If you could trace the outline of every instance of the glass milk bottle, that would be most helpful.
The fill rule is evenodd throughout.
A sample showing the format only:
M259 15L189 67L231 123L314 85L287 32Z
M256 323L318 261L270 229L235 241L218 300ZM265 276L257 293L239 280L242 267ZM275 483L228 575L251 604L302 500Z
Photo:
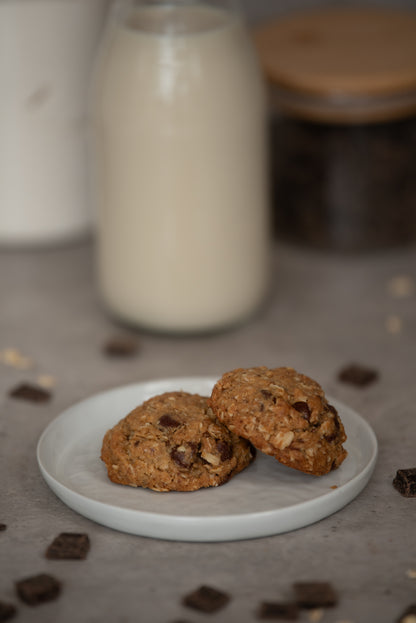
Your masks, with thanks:
M87 150L86 134L87 126L87 97L92 66L108 7L108 0L0 0L0 246L37 246L55 244L75 240L89 232L91 224L88 201Z
M127 323L157 331L186 333L216 330L239 323L255 311L263 300L267 288L269 239L267 172L266 104L263 80L251 41L235 3L171 0L167 2L117 2L113 9L97 65L93 91L93 166L95 170L95 200L97 208L97 271L102 298L110 312Z

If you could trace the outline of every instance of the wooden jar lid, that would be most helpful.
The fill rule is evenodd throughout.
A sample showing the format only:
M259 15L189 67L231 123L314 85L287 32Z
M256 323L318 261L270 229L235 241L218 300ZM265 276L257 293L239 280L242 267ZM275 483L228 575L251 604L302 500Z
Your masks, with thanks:
M344 8L336 7L289 14L268 22L257 29L254 38L266 74L276 89L276 96L282 107L302 116L317 118L329 121L371 121L408 115L416 111L416 11L376 8Z

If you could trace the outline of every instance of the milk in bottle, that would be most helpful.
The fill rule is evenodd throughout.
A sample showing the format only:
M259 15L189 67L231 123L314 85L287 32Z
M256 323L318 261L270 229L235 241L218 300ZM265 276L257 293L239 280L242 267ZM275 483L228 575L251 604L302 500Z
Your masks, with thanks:
M268 222L267 161L264 84L252 46L240 15L222 3L220 9L209 2L123 3L112 15L98 64L93 94L93 157L98 225L97 248L98 279L103 299L109 310L123 320L149 329L173 332L189 332L213 330L237 323L251 314L263 300L267 285L269 233Z

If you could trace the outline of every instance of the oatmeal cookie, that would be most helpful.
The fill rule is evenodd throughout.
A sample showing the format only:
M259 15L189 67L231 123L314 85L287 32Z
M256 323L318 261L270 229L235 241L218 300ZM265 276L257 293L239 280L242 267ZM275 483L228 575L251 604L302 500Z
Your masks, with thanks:
M247 369L238 369L225 373L215 385L209 403L216 417L234 433L248 440L259 450L274 457L281 463L301 471L315 475L322 475L338 467L348 454L341 444L346 440L344 428L335 408L329 404L322 389L318 383L304 375L286 367L271 369L264 367L256 367Z
M238 437L217 420L208 406L207 398L199 395L182 392L168 392L151 398L136 408L105 434L102 446L101 459L106 463L109 479L116 483L138 487L148 488L158 491L193 491L201 488L222 485L248 465L254 457L255 451L249 442Z

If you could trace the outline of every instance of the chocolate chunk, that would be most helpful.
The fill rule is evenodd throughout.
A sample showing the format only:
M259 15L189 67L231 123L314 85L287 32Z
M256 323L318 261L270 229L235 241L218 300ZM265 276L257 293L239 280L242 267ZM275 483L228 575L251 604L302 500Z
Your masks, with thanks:
M401 469L397 470L396 475L392 483L394 487L399 493L405 497L416 497L416 468L411 468L407 469Z
M90 548L90 542L87 534L71 533L60 533L53 541L46 550L46 558L51 559L85 559Z
M15 583L17 593L21 600L25 602L26 604L34 606L57 598L61 590L61 583L52 576L47 574L39 574L39 575L26 578Z
M300 413L304 418L305 419L309 421L311 415L311 411L309 406L306 402L302 401L298 401L292 405L293 408Z
M302 608L310 608L331 607L336 605L338 601L337 595L331 584L327 582L298 582L293 585L295 593L295 600L298 606Z
M298 608L296 604L292 603L263 602L260 606L258 614L258 618L265 619L272 619L295 620L298 618Z
M49 401L51 397L51 393L43 388L27 383L22 383L10 391L9 394L10 397L25 400L31 402L37 403L41 403Z
M205 613L212 613L217 611L226 606L230 599L228 594L217 589L203 585L183 598L183 604L186 606Z
M175 428L179 426L180 426L180 422L179 422L173 418L170 414L165 414L160 417L158 421L159 425L165 428Z
M104 353L111 357L130 357L134 355L138 352L139 347L138 342L134 337L130 336L115 336L107 341L107 342L104 346Z
M415 604L411 604L399 617L396 621L396 623L414 623L412 622L416 620L416 602Z
M377 371L373 369L357 364L350 364L341 370L338 375L338 380L342 382L347 383L359 387L364 387L369 385L377 380L379 376Z
M338 425L339 425L338 419L335 416L339 415L336 409L333 405L329 404L327 406L327 410L331 412L334 415L334 420L336 420Z
M17 613L17 611L16 607L12 604L6 602L0 601L0 622L3 622L9 620L14 617Z
M338 436L339 435L335 432L332 432L334 433L324 435L324 439L329 443L330 443L336 440Z
M188 444L184 444L175 448L173 448L170 454L174 462L179 466L185 468L190 468L195 460L196 456L197 444L191 442Z
M233 454L232 446L226 442L219 439L216 443L216 447L220 454L221 461L223 462L232 458Z
M268 390L261 389L260 391L263 396L263 397L267 398L271 398L273 393Z
M0 531L5 531L7 529L7 525L3 523L0 523Z

